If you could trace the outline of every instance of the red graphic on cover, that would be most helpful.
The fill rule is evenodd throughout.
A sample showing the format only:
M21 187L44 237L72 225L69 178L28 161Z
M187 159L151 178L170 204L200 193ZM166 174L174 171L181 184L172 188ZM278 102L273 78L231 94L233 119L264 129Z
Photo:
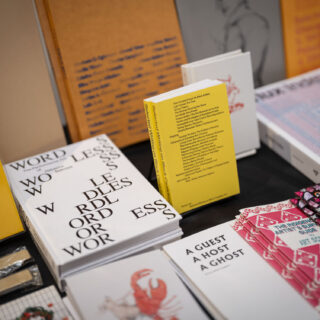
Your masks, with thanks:
M298 209L288 201L284 201L276 204L245 209L241 211L241 215L242 221L246 221L248 225L258 231L260 235L259 239L265 244L272 253L275 258L292 271L293 276L299 281L319 300L320 298L320 283L317 270L320 266L319 256L320 252L320 227L310 220ZM256 223L260 220L258 217L271 219L278 222L267 228L263 228ZM285 246L279 244L278 238L286 236ZM275 249L273 252L270 248ZM299 245L297 248L297 242Z
M179 304L175 301L176 297L174 296L167 300L167 286L164 280L158 278L156 279L152 278L152 274L153 270L149 269L142 269L135 272L131 277L130 285L132 290L123 298L119 300L114 300L111 298L106 298L102 306L102 310L109 310L119 319L136 319L142 316L157 320L179 320L175 315L181 308ZM142 287L138 281L145 277L149 277L146 287ZM125 300L129 296L133 297L135 303L131 304ZM152 285L154 280L156 280L156 285Z
M15 320L30 320L34 319L45 320L53 320L54 318L54 311L50 310L47 310L46 308L39 306L29 306L23 311L21 315L15 318ZM51 308L55 305L53 303L49 303L47 307ZM69 320L68 316L60 320Z
M318 310L320 306L319 300L313 295L311 290L304 286L295 276L295 268L288 268L282 263L278 260L274 254L270 252L266 246L262 244L260 240L263 238L259 232L257 232L255 228L241 215L236 221L234 225L234 228L240 236L242 236L259 255L277 272L298 292L305 298L308 303L309 303Z
M237 100L237 96L240 92L240 90L232 80L231 76L229 74L227 78L228 79L218 79L218 80L223 82L226 84L227 90L228 100L229 106L229 110L230 114L236 111L240 110L244 108L244 103L235 101Z

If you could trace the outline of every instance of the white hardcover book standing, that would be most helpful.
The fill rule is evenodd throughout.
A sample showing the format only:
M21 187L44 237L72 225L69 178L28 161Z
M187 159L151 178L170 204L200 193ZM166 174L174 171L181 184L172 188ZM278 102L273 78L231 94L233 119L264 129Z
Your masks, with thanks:
M146 253L101 266L66 278L66 290L71 303L75 308L82 319L93 319L97 320L110 319L195 319L208 319L208 317L199 306L175 273L165 254L158 250Z
M24 219L59 286L66 276L87 268L111 261L168 241L181 236L182 232L179 226L180 216L128 160L106 135L102 135L69 146L6 165L6 169L15 195L22 207Z
M261 257L255 251L232 227L234 220L208 229L165 246L164 250L172 260L181 277L213 316L218 319L244 319L319 319L319 314Z
M233 133L236 158L239 159L254 154L260 146L255 104L254 97L254 91L250 52L242 53L239 49L228 53L215 56L187 64L181 66L184 85L190 84L205 79L219 80L226 83L228 96L229 108Z
M256 89L257 114L261 139L268 146L303 174L316 183L320 183L320 68L316 70L285 80Z

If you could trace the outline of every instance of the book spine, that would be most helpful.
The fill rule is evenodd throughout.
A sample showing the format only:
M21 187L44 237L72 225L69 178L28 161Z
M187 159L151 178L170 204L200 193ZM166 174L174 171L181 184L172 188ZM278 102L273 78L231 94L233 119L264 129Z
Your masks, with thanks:
M166 170L166 166L164 158L163 150L161 142L161 137L157 118L156 111L156 105L152 103L152 110L154 119L155 135L155 139L157 140L159 153L158 151L160 165L159 165L163 179L164 189L165 195L166 200L171 204L172 204L172 199L168 184L168 178Z
M190 76L190 67L189 69L188 65L183 65L182 64L181 69L183 84L184 86L192 83Z
M294 167L303 174L316 183L320 183L320 164L315 161L312 157L303 152L299 149L287 139L286 139L274 128L268 125L268 121L263 120L258 114L258 121L260 137L261 139L266 145Z
M152 109L151 104L152 103L145 102L144 105L147 122L148 129L149 133L151 146L153 157L155 170L158 184L159 192L166 198L165 190L163 184L163 179L160 168L159 153L158 144L156 139L155 138L155 131L154 122L153 111L152 113L150 109Z
M46 246L42 241L40 236L35 229L35 228L27 215L21 207L21 213L23 216L23 218L28 229L37 248L41 254L43 259L56 282L60 290L63 290L61 281L60 280L59 272L57 267L53 260L53 259L49 252L46 248Z

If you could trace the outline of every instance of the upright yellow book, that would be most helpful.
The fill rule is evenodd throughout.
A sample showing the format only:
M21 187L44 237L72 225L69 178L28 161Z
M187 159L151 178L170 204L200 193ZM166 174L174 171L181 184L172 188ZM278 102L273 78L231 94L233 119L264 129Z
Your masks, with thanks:
M24 231L24 229L19 215L12 195L10 189L9 185L7 181L5 173L0 161L0 222L1 220L0 227L0 241Z
M225 83L215 80L204 80L197 83L145 100L145 106L154 158L160 192L175 208L178 212L183 213L218 200L234 195L240 192L233 140L230 116L228 109L228 101Z

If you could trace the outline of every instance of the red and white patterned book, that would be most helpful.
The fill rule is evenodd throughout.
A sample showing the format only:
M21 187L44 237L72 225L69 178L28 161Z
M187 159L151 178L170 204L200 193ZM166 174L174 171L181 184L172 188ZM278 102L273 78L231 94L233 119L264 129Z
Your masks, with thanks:
M284 278L294 289L298 292L316 309L320 312L320 306L319 299L313 296L311 292L304 286L302 282L297 279L291 270L286 268L286 265L284 265L274 256L272 251L271 251L260 242L259 237L261 238L261 235L252 227L247 223L243 220L238 218L235 223L233 227L237 232L260 256L264 258L266 262Z
M319 306L320 304L320 300L315 292L316 288L310 279L285 255L280 251L278 246L285 245L282 241L278 239L276 245L263 235L255 225L254 225L243 216L238 217L238 223L241 223L242 225L251 235L265 250L270 255L283 267L285 271L290 273L295 280L299 282L302 287L305 287L308 292L319 300Z
M287 269L292 270L293 274L304 282L307 289L316 297L320 299L320 263L319 259L320 249L320 228L303 214L303 213L288 201L263 206L248 208L241 210L241 218L247 220L263 237L269 244L270 248L278 259L283 258L287 263Z

